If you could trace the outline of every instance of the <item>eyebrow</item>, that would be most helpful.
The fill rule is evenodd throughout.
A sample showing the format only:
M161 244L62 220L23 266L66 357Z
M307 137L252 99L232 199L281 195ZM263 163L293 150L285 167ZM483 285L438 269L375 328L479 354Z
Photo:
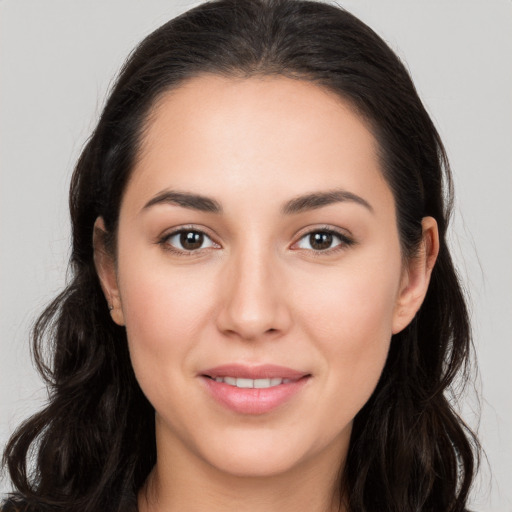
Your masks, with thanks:
M324 192L317 192L299 196L288 201L282 207L281 212L286 215L292 215L319 208L332 204L342 202L350 202L358 204L364 207L373 213L374 209L366 200L359 196L346 190L337 189ZM198 194L180 191L165 190L153 198L144 205L143 210L159 204L170 204L209 213L221 214L223 211L221 204L212 198Z
M214 213L218 214L222 213L222 208L219 202L211 198L197 194L192 193L166 190L159 194L146 203L142 210L144 210L158 204L170 204L209 213Z
M297 214L306 211L320 208L334 203L343 202L350 202L358 204L364 207L374 214L374 210L370 203L358 195L342 189L336 189L331 191L321 192L317 192L305 195L299 196L285 203L282 209L282 213L289 215L292 214Z

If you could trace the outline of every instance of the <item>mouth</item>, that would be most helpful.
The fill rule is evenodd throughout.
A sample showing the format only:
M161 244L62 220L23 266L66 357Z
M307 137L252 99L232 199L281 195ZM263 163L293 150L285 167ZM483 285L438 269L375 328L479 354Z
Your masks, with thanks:
M268 378L254 379L228 376L220 377L222 376L214 377L206 375L204 376L213 380L219 383L224 383L231 386L244 389L265 389L293 382L291 379L283 378Z
M230 364L216 367L205 371L199 375L202 379L209 394L215 401L228 409L237 413L255 415L262 414L272 411L290 400L301 391L312 376L310 373L303 372L280 366L272 365L248 366L236 364Z

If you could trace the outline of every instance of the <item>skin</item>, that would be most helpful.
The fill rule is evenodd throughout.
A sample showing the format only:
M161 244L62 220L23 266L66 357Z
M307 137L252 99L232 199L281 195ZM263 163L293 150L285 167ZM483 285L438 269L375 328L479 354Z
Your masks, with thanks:
M385 363L391 336L410 323L424 298L439 246L435 219L423 218L423 241L417 258L404 263L400 248L393 195L381 173L373 135L347 102L311 83L279 77L231 79L209 75L197 77L160 98L150 115L139 158L123 197L119 219L117 256L110 255L102 245L103 220L98 218L95 229L96 267L115 322L126 327L132 362L138 381L156 411L157 463L138 499L140 511L297 511L324 512L339 509L338 484L349 442L353 419L373 392ZM203 369L234 362L250 365L272 363L311 373L308 383L287 403L264 415L238 414L212 400L197 376ZM335 190L347 191L366 201L345 200L291 214L282 212L283 204L301 195ZM166 202L144 207L161 193L172 190L212 197L222 208L222 213L205 212ZM183 226L208 234L202 247L186 252L170 232ZM323 233L327 229L341 233L325 251L312 247L309 232Z

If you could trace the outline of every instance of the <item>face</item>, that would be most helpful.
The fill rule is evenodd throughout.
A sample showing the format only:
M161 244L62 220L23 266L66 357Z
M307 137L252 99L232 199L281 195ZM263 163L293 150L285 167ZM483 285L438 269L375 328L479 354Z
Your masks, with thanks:
M116 262L97 254L97 265L107 299L114 304L113 320L126 327L132 363L140 386L156 410L157 447L181 461L192 460L231 474L263 476L281 473L321 460L342 461L348 445L353 419L373 392L384 366L391 337L410 321L421 303L428 281L428 265L403 266L393 196L381 173L374 136L354 111L338 97L310 83L283 78L230 79L203 75L164 95L153 109L144 137L142 149L121 203Z

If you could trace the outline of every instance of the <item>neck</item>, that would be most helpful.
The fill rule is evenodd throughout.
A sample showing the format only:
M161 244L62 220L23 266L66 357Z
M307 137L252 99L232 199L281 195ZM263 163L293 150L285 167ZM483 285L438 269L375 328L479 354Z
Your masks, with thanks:
M171 483L161 474L156 466L138 497L139 512L183 512L205 510L212 512L224 512L234 510L241 512L296 512L301 509L310 512L341 512L345 509L340 504L339 492L334 491L335 482L329 482L329 488L313 476L309 479L286 478L286 476L253 478L232 476L228 478L203 480L199 482L186 478L175 478Z
M342 512L346 509L341 505L342 499L340 491L340 463L346 452L346 447L333 447L289 470L276 474L261 476L242 476L230 474L219 470L198 457L193 457L177 450L162 446L157 441L158 451L158 461L139 494L138 501L139 512L196 512L201 509L211 512L223 512L235 510L239 512L296 512L300 510L311 512Z

